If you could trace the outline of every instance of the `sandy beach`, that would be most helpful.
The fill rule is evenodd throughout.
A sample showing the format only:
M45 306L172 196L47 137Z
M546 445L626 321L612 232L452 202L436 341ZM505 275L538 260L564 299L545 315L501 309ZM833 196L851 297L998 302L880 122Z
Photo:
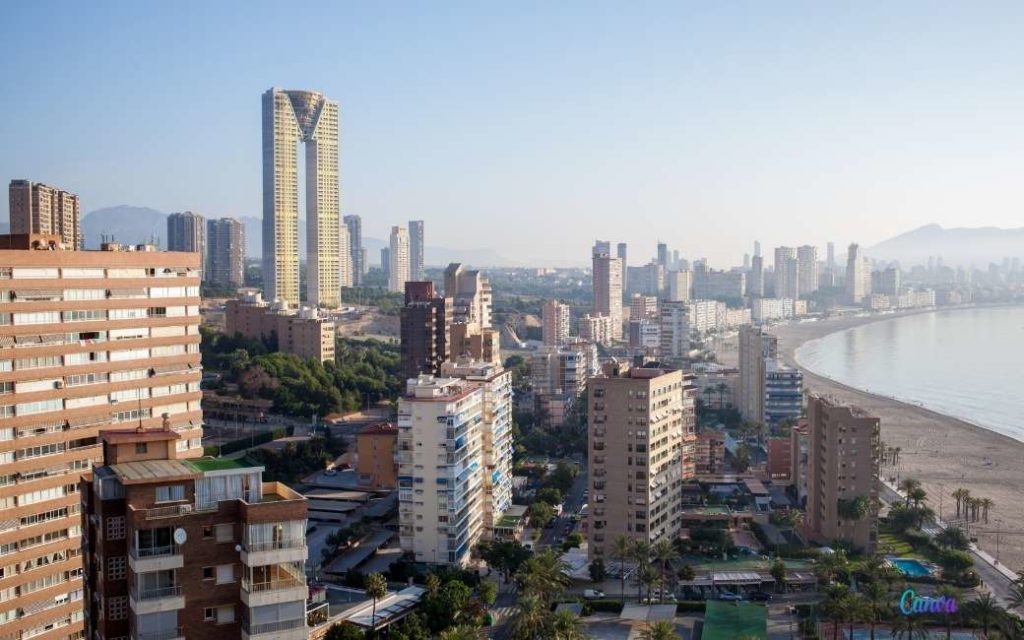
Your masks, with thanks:
M974 497L989 497L995 504L989 515L989 524L972 525L972 535L977 534L980 546L994 555L996 551L996 530L1000 528L999 559L1013 570L1024 568L1024 443L958 419L917 406L855 389L816 375L800 367L804 371L806 388L815 393L832 395L843 402L858 406L881 419L881 436L886 445L902 447L899 468L882 468L884 477L915 478L921 481L929 495L929 505L948 519L955 515L955 501L950 494L960 486L969 490ZM781 325L773 329L779 340L779 354L787 363L798 366L794 353L803 344L837 331L895 316L837 319Z

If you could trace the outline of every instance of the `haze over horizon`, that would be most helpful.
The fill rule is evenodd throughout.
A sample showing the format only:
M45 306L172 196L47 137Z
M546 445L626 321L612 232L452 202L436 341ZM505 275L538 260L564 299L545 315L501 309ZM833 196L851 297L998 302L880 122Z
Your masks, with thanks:
M908 3L895 7L824 7L816 5L699 7L652 3L627 8L584 4L493 6L456 5L326 6L300 11L264 3L187 3L148 7L106 2L100 8L45 2L10 6L0 30L6 116L0 123L0 177L42 180L80 193L85 212L121 203L222 216L261 216L260 94L271 86L319 91L340 103L342 213L362 215L367 236L385 238L389 225L426 219L428 245L486 248L540 262L571 254L585 262L595 237L630 243L630 263L642 264L660 239L690 258L707 256L716 268L736 263L757 238L767 254L776 245L860 242L865 247L922 225L1019 227L1024 134L1021 128L1024 6L1003 2L977 8ZM38 35L18 27L46 20L46 46L30 46Z

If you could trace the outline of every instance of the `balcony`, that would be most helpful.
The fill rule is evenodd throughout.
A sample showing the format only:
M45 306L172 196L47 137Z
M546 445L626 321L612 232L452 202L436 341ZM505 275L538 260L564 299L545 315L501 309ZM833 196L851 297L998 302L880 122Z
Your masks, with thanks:
M179 626L174 628L166 629L155 631L147 631L143 632L133 631L131 636L133 640L184 640L185 636L183 628Z
M184 609L185 605L185 599L180 585L139 588L136 584L131 584L129 605L136 615L142 615Z
M304 538L281 539L258 542L243 541L240 557L243 564L252 567L277 564L288 562L301 562L306 560L308 552Z
M242 640L304 640L308 637L309 629L304 618L303 619L289 620L258 624L243 622L241 636Z
M246 568L242 582L241 599L246 606L253 607L297 601L305 601L308 595L303 562L290 562L286 563Z
M129 565L135 574L155 571L170 570L184 568L183 556L179 547L173 543L151 546L137 547L133 542L129 550Z

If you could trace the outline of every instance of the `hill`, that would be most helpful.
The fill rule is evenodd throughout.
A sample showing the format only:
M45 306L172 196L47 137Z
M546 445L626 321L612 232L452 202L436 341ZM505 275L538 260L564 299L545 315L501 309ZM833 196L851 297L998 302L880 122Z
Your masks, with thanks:
M151 241L155 238L161 246L166 244L167 214L150 208L122 205L93 211L83 215L82 227L86 248L92 249L99 248L103 235L112 236L116 241L131 244L137 244Z
M929 257L941 257L945 264L955 266L961 265L982 268L993 262L1000 262L1006 257L1024 257L1024 227L1015 229L1005 229L993 227L967 228L945 228L936 224L930 224L893 237L865 249L865 253L872 258L886 260L898 260L903 267L910 267L917 264L926 264Z

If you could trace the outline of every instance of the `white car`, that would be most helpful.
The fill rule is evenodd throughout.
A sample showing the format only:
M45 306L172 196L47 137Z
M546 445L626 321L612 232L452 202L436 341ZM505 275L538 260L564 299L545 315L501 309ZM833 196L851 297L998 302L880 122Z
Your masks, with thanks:
M583 594L584 599L597 599L604 598L605 596L604 592L600 590L592 589L586 589Z

